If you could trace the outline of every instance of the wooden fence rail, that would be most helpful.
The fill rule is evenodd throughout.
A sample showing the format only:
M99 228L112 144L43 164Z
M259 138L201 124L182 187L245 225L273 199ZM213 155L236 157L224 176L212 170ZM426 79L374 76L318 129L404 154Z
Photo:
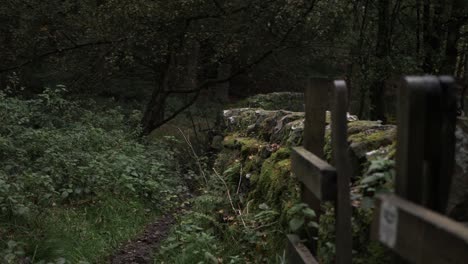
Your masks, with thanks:
M376 239L396 253L395 263L433 264L438 263L468 263L468 228L444 216L446 210L454 164L454 156L456 112L456 102L453 77L441 77L426 76L422 77L406 77L400 91L398 120L397 159L395 186L395 193L378 196L372 229L372 238ZM350 187L351 169L348 153L347 128L347 93L346 84L342 81L315 80L306 91L306 117L304 135L304 147L293 148L292 157L292 168L302 185L302 201L310 206L320 218L322 203L328 201L335 203L336 263L352 263L351 209L350 198ZM317 263L317 241L303 243L298 235L288 235L289 242L288 255L288 263ZM325 117L331 91L333 92L332 109L332 143L334 167L323 160Z

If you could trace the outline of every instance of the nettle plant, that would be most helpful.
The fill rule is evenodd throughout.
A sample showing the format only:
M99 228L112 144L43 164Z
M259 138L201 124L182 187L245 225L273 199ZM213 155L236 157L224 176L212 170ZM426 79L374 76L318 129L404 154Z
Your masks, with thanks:
M292 232L296 233L300 233L305 232L306 235L309 240L317 239L310 234L310 230L316 229L318 228L318 224L316 220L317 216L314 210L310 208L306 203L300 203L295 205L288 210L287 214L289 221L289 227Z
M395 167L395 161L387 159L378 159L376 160L372 160L369 167L357 186L359 190L360 190L355 198L362 198L362 207L366 209L373 208L374 204L374 198L376 194L385 192L389 192L393 190L394 177L395 173L394 169Z

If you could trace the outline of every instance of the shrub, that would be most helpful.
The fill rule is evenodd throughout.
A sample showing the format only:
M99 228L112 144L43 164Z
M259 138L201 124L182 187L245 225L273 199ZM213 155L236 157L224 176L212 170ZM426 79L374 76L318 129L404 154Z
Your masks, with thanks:
M139 128L134 127L135 121L142 114L137 111L126 114L124 110L109 102L99 104L93 101L72 100L66 97L66 90L60 86L54 89L47 89L41 94L31 99L27 99L0 94L0 119L3 123L0 127L0 221L6 227L20 219L25 221L36 218L49 208L79 206L90 201L96 202L108 197L125 197L151 204L158 212L169 207L178 194L186 191L176 172L174 139L166 138L151 142L139 137ZM0 247L7 248L7 241L0 238ZM11 232L15 232L13 225Z

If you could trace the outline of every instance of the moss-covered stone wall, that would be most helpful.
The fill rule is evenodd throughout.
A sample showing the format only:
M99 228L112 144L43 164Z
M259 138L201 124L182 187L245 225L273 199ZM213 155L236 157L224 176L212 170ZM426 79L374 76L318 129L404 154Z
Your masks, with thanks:
M275 105L282 107L281 103L276 104L269 99L265 103L258 102L260 97L256 97L255 106L268 105L268 110L260 108L235 108L224 111L224 119L227 127L222 149L216 163L217 168L236 186L241 195L244 204L253 208L260 205L265 205L280 212L279 220L284 228L284 232L288 232L288 210L300 202L300 185L295 175L291 172L290 153L292 147L302 145L305 113L279 109L275 110ZM388 255L383 248L376 243L369 241L369 235L374 203L374 197L377 193L393 191L394 161L396 142L396 125L384 125L377 121L358 120L356 116L348 115L348 130L349 154L352 160L354 176L352 180L351 193L353 212L353 242L354 256L353 263L389 263ZM333 205L324 206L324 214L319 223L319 252L322 263L332 263L334 255L334 218ZM331 151L330 113L327 113L324 151L329 162L333 164L333 159ZM457 139L459 149L467 149L468 130L460 132L464 127L459 125ZM459 152L456 156L460 159L464 154ZM283 102L290 100L282 98ZM459 165L458 171L463 170ZM465 214L467 210L460 213Z

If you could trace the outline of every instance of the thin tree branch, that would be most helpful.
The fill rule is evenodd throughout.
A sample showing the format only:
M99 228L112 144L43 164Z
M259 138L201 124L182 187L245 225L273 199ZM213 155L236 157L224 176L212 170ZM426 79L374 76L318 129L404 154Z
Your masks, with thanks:
M199 157L196 152L193 146L193 145L189 139L183 132L180 127L178 129L180 133L183 137L186 143L189 147L196 162L199 169L200 173L203 177L206 185L207 183L208 185L208 180L207 178L204 170Z
M242 214L242 210L238 209L235 208L230 192L229 188L226 182L217 171L214 167L213 170L216 176L220 179L224 186L226 190L227 195L234 213L239 216L243 224L244 228L247 228L247 226L243 218Z
M125 39L120 39L122 40L112 41L102 41L92 42L75 45L71 47L63 48L57 48L53 50L43 53L14 66L8 67L9 68L0 69L0 73L7 72L19 69L32 63L36 61L41 60L53 55L58 54L89 47L106 45L110 45L116 43L121 42Z
M302 23L313 10L317 1L313 1L311 5L304 13L300 18L296 20L286 32L283 36L281 40L273 47L262 54L257 59L241 68L227 77L222 79L210 79L206 80L200 84L197 88L190 90L182 90L166 91L166 95L173 94L186 94L195 93L195 94L188 103L181 107L160 123L155 125L154 129L157 129L171 120L190 107L196 102L200 95L201 91L217 84L221 84L230 81L236 77L246 72L252 68L259 64L265 60L274 53L283 51L285 47L282 47L289 37L292 32Z
M193 96L191 100L177 110L168 117L158 124L157 123L154 127L154 129L156 129L160 127L176 117L181 113L193 105L197 100L198 99L201 92L201 88L200 90L197 90L195 95Z

